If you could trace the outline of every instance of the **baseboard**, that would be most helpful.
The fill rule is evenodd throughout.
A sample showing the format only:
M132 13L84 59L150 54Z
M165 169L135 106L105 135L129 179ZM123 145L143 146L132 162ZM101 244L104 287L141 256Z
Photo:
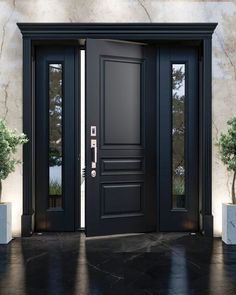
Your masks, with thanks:
M204 236L211 237L213 237L213 215L203 215L203 229L202 234L203 232Z
M32 223L33 218L33 214L29 215L22 215L21 218L21 236L24 237L28 237L32 235L33 231L33 221Z

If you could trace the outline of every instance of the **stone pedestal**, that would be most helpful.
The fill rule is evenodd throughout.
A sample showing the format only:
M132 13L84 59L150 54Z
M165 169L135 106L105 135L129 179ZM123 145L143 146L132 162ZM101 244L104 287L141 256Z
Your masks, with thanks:
M222 204L222 240L227 244L231 245L235 244L236 246L236 205L230 204Z
M8 244L12 239L12 212L11 203L0 203L0 244Z

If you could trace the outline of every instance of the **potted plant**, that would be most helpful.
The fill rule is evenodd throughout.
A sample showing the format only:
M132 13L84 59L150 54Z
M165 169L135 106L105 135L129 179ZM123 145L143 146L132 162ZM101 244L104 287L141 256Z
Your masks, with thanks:
M2 181L6 179L10 173L14 171L16 165L21 162L15 158L14 155L17 150L17 146L24 144L28 141L25 134L17 134L17 132L8 128L4 120L0 120L0 244L6 244L12 239L12 235L11 222L12 224L11 215L11 203L7 202L2 202Z
M225 134L221 134L218 143L220 156L222 161L226 166L228 171L232 171L233 175L231 191L231 199L232 199L230 203L222 203L222 240L227 244L236 244L236 196L235 192L236 170L236 116L227 122L229 126L228 130Z

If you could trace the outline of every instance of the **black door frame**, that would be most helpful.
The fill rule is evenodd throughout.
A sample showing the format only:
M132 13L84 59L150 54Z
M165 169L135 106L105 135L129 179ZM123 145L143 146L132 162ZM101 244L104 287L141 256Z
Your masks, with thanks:
M78 39L90 38L117 39L150 42L172 41L181 42L193 42L199 46L201 51L201 57L199 61L200 72L199 95L199 186L200 231L207 236L213 236L212 195L212 35L218 23L17 23L18 26L23 36L23 130L27 135L30 142L23 147L23 203L22 226L22 236L29 236L33 233L34 229L35 191L35 120L34 101L34 48L38 42L51 41L58 41L62 42L73 41L78 43Z

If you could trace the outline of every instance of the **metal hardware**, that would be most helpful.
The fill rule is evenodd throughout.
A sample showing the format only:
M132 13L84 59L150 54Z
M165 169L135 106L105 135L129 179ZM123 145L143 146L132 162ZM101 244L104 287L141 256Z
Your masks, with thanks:
M96 126L91 126L91 136L96 136Z
M93 170L91 172L91 177L95 178L96 176L96 172L97 171Z
M91 160L92 164L91 162L91 166L94 170L96 168L97 160L97 140L95 139L91 139Z

